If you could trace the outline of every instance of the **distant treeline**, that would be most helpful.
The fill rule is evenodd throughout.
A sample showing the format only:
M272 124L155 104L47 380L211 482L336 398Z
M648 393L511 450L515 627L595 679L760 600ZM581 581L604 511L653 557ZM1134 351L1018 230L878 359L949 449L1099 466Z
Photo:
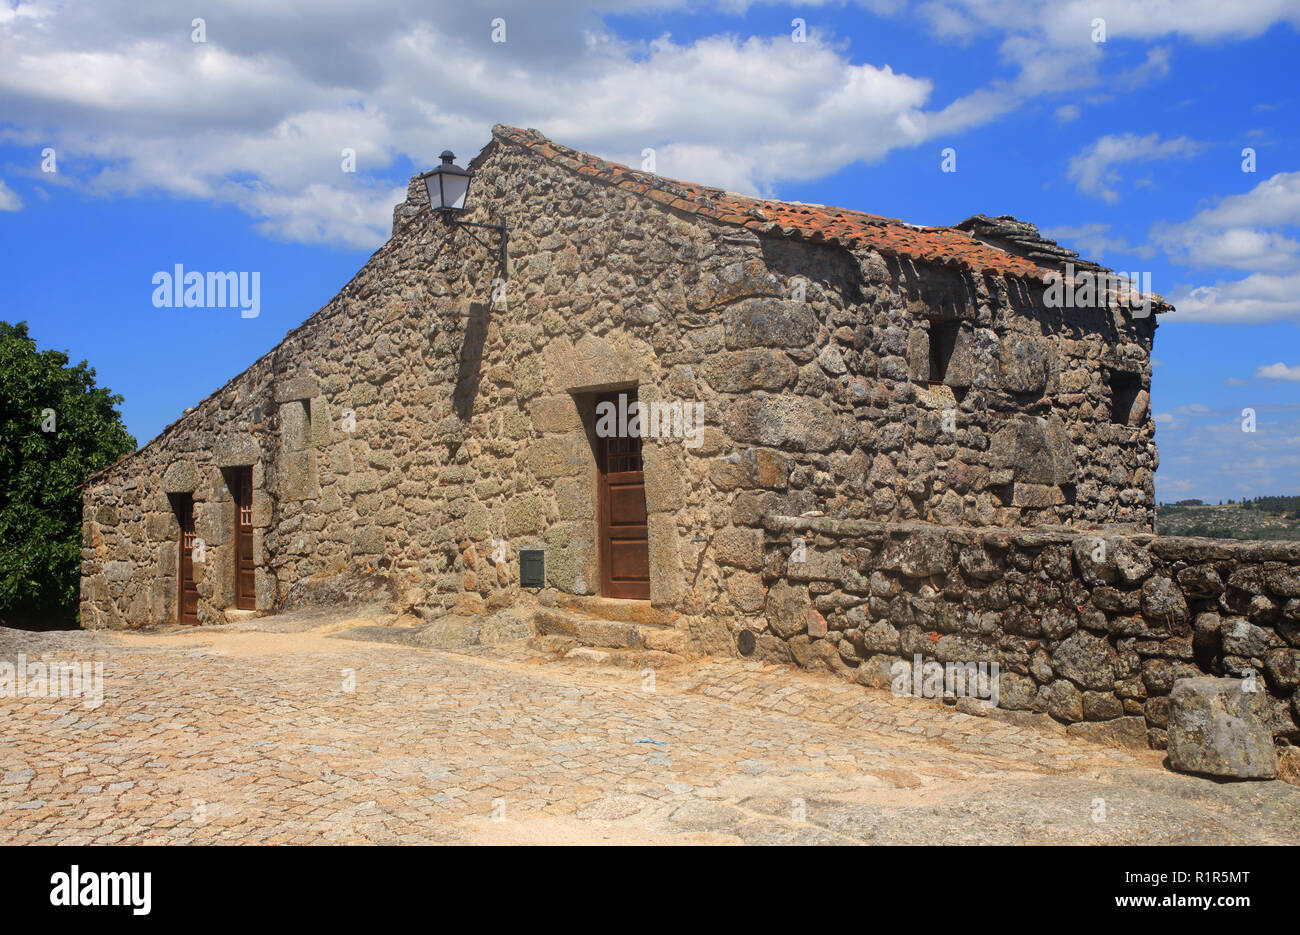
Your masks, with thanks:
M1269 496L1257 498L1253 501L1242 500L1242 509L1255 509L1272 514L1293 513L1300 510L1300 496Z
M1236 505L1245 510L1256 510L1271 514L1294 514L1300 511L1300 494L1290 496L1264 496L1251 499L1221 501L1218 505ZM1196 507L1208 505L1199 499L1183 499L1170 504L1164 503L1159 504L1160 509L1168 511L1186 507Z

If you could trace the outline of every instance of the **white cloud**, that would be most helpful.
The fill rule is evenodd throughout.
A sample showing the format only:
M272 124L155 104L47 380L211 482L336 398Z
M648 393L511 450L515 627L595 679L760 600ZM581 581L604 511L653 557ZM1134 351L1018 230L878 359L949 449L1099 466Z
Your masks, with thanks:
M1104 135L1069 161L1067 174L1081 192L1102 197L1108 203L1116 203L1120 197L1117 187L1121 180L1116 166L1126 163L1189 157L1197 151L1198 143L1183 137L1161 141L1157 133L1141 136L1131 133L1116 135Z
M1285 22L1300 26L1300 5L1293 0L1259 0L1248 5L1225 3L1220 0L1018 0L1012 4L1001 0L932 0L921 6L933 21L940 9L960 14L947 20L950 25L964 22L969 35L981 31L1032 32L1053 46L1068 47L1091 42L1093 18L1105 19L1107 40L1126 38L1152 40L1173 35L1204 43L1226 38L1241 39L1258 36L1276 23Z
M8 188L4 181L0 178L0 211L4 211L11 212L21 210L24 204L19 197L12 189Z
M1169 297L1176 310L1177 321L1209 321L1235 323L1260 323L1300 317L1300 273L1281 275L1258 273L1236 281L1219 281L1211 286L1181 286L1176 288Z
M1300 171L1277 174L1259 183L1248 192L1228 196L1182 223L1155 225L1152 235L1175 262L1193 266L1224 267L1264 271L1281 271L1295 268L1300 257L1300 242L1282 233L1279 228L1300 226Z
M989 120L1008 105L1001 98L977 93L935 108L929 79L850 60L846 48L813 30L802 44L783 32L772 38L715 36L682 43L666 35L646 43L623 42L607 32L592 6L576 2L542 5L505 0L493 12L507 21L507 42L491 42L490 18L460 7L434 8L409 0L380 0L371 4L326 4L306 15L287 2L213 6L205 11L208 43L192 43L188 22L162 21L124 0L80 7L39 0L0 20L0 94L11 129L0 136L23 145L53 144L65 158L89 158L105 166L87 184L104 195L150 189L237 205L272 236L374 247L388 235L397 160L425 167L445 147L466 159L486 144L493 122L537 127L558 141L639 166L641 149L655 147L658 173L752 193L768 192L781 180L811 178ZM340 172L341 149L356 149L359 173ZM677 0L642 0L637 9L678 6Z
M819 32L813 15L807 42L795 44L781 28L771 37L713 36L685 41L666 35L649 42L622 41L605 27L601 15L696 11L688 0L496 1L488 14L478 5L379 0L361 4L332 0L305 7L291 0L205 3L207 44L192 43L188 16L159 16L154 6L126 0L80 4L37 0L0 8L0 95L7 128L0 137L24 145L54 145L69 166L86 159L104 167L87 185L109 194L150 189L237 205L274 236L373 246L387 235L392 193L408 166L425 167L446 147L466 158L483 145L494 122L537 127L558 141L638 165L643 147L656 148L658 172L753 193L769 191L781 181L811 178L989 122L1034 98L1098 83L1109 53L1089 40L1091 19L1105 15L1111 39L1180 36L1197 41L1256 35L1273 23L1295 19L1294 6L1268 0L1227 15L1224 4L1143 0L1136 3L963 0L922 4L914 10L938 35L960 41L990 32L999 37L999 57L1014 71L956 99L935 101L930 78L854 61L848 42ZM1168 52L1156 47L1138 64L1119 58L1113 76L1120 86L1158 78L1168 70ZM880 15L913 15L897 0L865 0L864 5ZM340 149L356 149L359 173L339 172ZM507 22L507 42L492 43L490 21L499 15ZM734 13L751 5L748 0L717 4ZM1113 186L1101 169L1099 192Z
M1294 366L1288 366L1280 361L1273 364L1261 366L1255 371L1255 377L1259 379L1267 379L1300 382L1300 365Z
M1247 385L1247 381L1239 378L1230 377L1223 380L1223 384L1229 386L1238 387Z
M1294 272L1300 264L1300 242L1293 233L1300 225L1300 171L1277 174L1260 182L1248 192L1227 196L1182 223L1154 225L1152 236L1174 262L1191 266L1248 270L1251 274L1237 281L1218 281L1212 286L1182 286L1173 297L1179 319L1239 322L1261 322L1300 317L1300 273Z

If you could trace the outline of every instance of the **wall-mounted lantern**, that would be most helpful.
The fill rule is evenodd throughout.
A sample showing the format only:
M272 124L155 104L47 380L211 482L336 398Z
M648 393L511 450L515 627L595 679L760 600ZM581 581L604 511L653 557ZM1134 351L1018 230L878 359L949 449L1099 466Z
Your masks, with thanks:
M424 181L430 205L445 221L456 226L484 228L498 232L499 238L499 253L502 275L506 275L507 247L507 234L504 218L499 224L488 224L464 221L458 217L464 210L473 173L454 164L455 155L449 149L441 154L441 165L418 176Z

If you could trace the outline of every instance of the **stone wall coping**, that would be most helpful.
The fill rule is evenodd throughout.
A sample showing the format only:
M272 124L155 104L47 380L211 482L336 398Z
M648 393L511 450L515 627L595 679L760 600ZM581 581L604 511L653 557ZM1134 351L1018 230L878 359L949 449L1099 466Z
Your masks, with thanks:
M825 517L797 517L778 515L763 516L763 528L780 539L787 539L800 533L813 533L835 538L879 538L917 534L936 534L959 544L1006 546L1015 543L1029 548L1058 544L1070 544L1081 538L1124 539L1168 560L1212 561L1216 560L1300 562L1300 541L1274 541L1226 540L1197 537L1167 537L1117 528L1086 529L1067 527L1015 528L1001 527L955 527L917 521L891 522Z

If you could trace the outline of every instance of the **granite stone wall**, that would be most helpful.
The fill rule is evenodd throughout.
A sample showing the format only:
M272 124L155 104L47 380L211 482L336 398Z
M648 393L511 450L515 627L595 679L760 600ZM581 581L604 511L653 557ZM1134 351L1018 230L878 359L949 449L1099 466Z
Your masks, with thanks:
M865 684L890 688L893 663L921 658L940 663L998 663L1000 709L1044 713L1093 739L1165 748L1171 687L1176 679L1204 675L1256 678L1257 711L1278 744L1300 746L1300 543L1246 542L1060 530L984 529L772 516L767 518L763 575L768 591L764 609L747 622L756 634L756 653L762 658L830 669Z
M737 620L764 606L762 516L813 511L845 519L926 520L971 526L1060 524L1151 528L1156 457L1147 393L1154 322L1118 309L1048 309L1041 285L767 235L710 220L596 181L498 139L477 158L467 220L510 226L508 270L499 269L491 233L452 226L430 212L418 180L394 212L393 236L330 302L245 371L198 403L141 450L91 479L85 488L81 621L85 627L133 627L177 619L177 496L192 495L206 560L196 565L200 623L220 622L234 602L232 467L253 467L257 609L370 596L400 611L477 613L516 599L520 548L544 548L549 586L573 593L595 593L599 580L591 403L596 392L635 387L641 400L703 404L705 427L694 448L675 438L646 440L645 463L653 602L677 609L705 642L726 644ZM931 329L943 328L952 353L943 381L930 383ZM1122 412L1115 406L1117 374L1126 375Z

